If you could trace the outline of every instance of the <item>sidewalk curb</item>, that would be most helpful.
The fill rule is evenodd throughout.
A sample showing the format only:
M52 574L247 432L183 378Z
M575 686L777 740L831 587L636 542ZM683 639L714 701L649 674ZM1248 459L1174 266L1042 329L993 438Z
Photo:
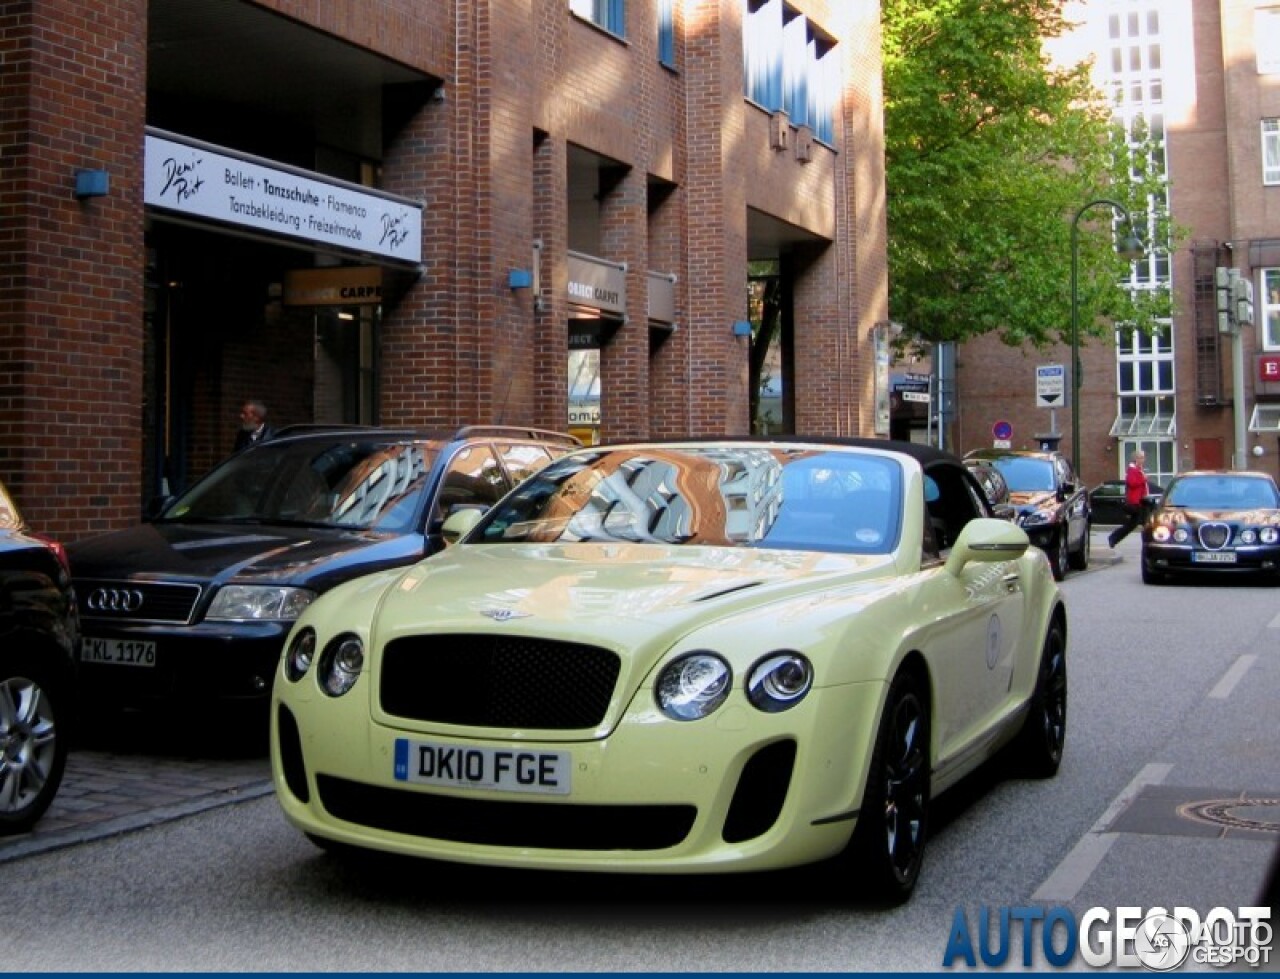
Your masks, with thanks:
M0 841L0 864L27 857L109 837L129 833L217 808L249 801L268 795L273 791L272 781L268 778L256 783L238 787L179 803L167 805L72 829L41 835L33 835L10 842Z

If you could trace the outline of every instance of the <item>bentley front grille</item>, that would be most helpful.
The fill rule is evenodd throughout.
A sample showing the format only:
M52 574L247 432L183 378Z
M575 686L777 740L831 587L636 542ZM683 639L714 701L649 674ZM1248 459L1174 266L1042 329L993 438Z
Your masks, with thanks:
M621 669L616 653L594 646L534 638L481 634L446 634L407 637L390 641L383 652L380 691L381 706L391 715L417 720L465 726L559 730L593 729L603 721Z
M200 586L196 584L77 579L75 584L78 605L81 618L132 621L169 622L189 623L200 594Z

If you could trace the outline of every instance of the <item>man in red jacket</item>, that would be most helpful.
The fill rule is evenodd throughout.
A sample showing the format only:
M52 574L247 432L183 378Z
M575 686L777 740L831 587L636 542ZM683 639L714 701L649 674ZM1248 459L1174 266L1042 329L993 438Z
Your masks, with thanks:
M1111 532L1108 539L1109 546L1114 549L1121 540L1142 523L1144 513L1143 500L1149 493L1148 481L1143 468L1145 453L1139 448L1132 453L1125 475L1125 497L1124 508L1126 515L1125 522Z

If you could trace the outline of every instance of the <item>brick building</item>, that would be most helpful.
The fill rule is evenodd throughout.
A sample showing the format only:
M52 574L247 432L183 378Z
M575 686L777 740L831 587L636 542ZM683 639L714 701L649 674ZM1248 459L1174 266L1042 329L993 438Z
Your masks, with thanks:
M1099 85L1110 95L1118 119L1129 122L1140 116L1165 133L1170 214L1187 235L1170 256L1156 250L1133 267L1138 288L1168 281L1175 295L1176 313L1166 334L1153 338L1122 331L1111 344L1090 340L1081 348L1080 453L1082 476L1089 485L1119 477L1133 448L1144 448L1148 472L1162 484L1176 472L1195 467L1240 466L1280 474L1280 152L1280 5L1273 0L1093 0L1076 6L1072 16L1082 22L1074 38L1083 54L1094 54ZM991 337L963 344L958 353L956 430L960 449L991 445L996 422L1010 422L1013 448L1033 447L1055 419L1063 450L1071 451L1071 412L1036 406L1036 367L1071 364L1070 349L1013 350ZM1214 269L1233 269L1253 286L1255 327L1244 327L1238 343L1218 329ZM1105 207L1089 214L1105 221Z
M502 423L577 429L590 439L748 432L748 269L764 262L782 286L781 399L786 428L816 434L869 434L874 430L873 327L887 318L878 4L834 0L191 0L40 0L0 4L0 200L0 474L36 526L69 540L134 522L147 499L190 483L230 450L241 400L264 398L276 426L307 422Z

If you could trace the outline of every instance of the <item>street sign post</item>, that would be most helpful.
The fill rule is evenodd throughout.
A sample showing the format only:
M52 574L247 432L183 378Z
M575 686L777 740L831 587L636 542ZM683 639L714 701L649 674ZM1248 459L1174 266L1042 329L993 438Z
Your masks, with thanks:
M1065 369L1063 365L1039 365L1036 369L1036 407L1056 408L1066 403L1065 396L1066 389L1065 378Z

